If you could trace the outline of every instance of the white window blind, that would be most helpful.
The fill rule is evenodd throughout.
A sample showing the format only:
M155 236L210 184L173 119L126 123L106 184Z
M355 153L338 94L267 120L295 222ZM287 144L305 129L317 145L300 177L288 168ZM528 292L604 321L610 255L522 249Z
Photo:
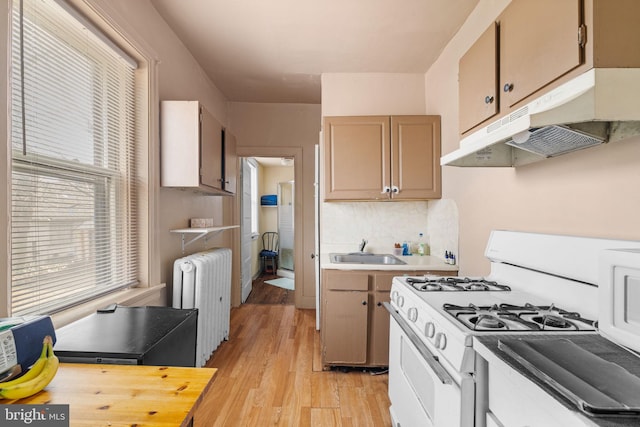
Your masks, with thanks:
M136 200L134 144L135 138L135 70L129 60L86 25L53 0L13 0L11 100L12 121L11 238L11 315L51 313L108 292L135 284L137 276Z

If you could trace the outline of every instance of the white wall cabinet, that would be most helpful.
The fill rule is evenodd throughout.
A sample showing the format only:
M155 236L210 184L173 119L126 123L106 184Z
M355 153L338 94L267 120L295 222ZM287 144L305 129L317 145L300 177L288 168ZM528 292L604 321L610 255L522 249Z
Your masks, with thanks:
M235 194L237 167L237 157L235 151L235 138L227 132L227 144L225 145L225 133L221 124L197 101L162 101L161 106L161 186L197 190L208 194L231 195Z

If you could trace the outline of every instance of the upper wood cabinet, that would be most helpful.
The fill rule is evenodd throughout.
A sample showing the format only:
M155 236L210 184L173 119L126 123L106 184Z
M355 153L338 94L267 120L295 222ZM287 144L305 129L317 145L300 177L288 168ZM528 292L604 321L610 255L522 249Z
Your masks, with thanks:
M510 4L499 19L500 75L501 104L509 107L561 76L580 65L583 60L583 51L586 35L580 36L582 22L581 15L581 0L517 0Z
M191 189L212 194L229 195L235 193L235 178L237 171L235 152L235 141L231 135L227 144L223 140L223 127L198 101L161 101L161 186ZM224 164L227 159L229 164Z
M238 160L235 135L225 129L223 139L223 148L224 158L222 174L223 178L223 189L230 194L235 194L237 190Z
M324 124L324 197L325 201L346 200L423 200L439 198L441 194L440 141L440 116L357 116L355 117L325 117Z
M498 64L497 39L498 35L497 24L493 23L464 55L459 61L459 120L461 132L465 132L479 123L494 116L498 113L498 103L499 97L497 89L498 85Z
M640 67L640 28L635 21L640 14L640 2L632 0L513 0L500 15L461 58L459 64L459 130L462 135L491 119L496 119L516 110L534 98L591 68L613 68Z

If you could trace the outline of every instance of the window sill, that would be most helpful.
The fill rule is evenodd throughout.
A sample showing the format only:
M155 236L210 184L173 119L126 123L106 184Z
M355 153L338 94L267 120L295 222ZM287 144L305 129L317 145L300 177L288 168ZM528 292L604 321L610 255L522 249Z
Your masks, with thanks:
M113 303L124 306L143 305L158 305L165 306L167 301L166 292L166 284L149 287L142 287L127 289L114 293L105 296L51 315L51 318L55 328L59 328L96 312L97 309L101 308Z

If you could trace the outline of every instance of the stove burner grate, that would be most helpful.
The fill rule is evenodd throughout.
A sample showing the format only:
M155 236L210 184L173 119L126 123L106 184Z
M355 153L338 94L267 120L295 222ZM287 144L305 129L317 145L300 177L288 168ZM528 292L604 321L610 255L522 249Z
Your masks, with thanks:
M570 312L557 308L552 304L548 306L535 306L531 304L520 305L504 304L488 306L477 306L473 304L462 306L451 304L444 304L443 309L469 328L476 331L566 331L595 330L595 322L581 317L580 313Z
M422 277L409 277L405 279L406 283L412 286L417 290L422 292L443 291L509 291L512 289L508 286L499 284L497 282L484 279L476 279L456 277L440 277L436 278Z

